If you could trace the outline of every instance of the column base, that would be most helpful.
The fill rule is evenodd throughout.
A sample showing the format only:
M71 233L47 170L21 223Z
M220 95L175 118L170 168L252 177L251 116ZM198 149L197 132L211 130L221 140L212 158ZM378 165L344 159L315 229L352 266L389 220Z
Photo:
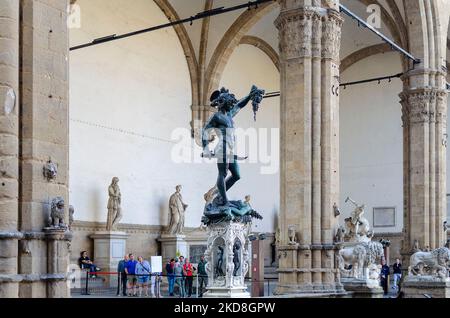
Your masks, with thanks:
M203 298L250 298L251 296L246 287L233 287L229 288L213 287L209 287L207 292L203 295Z
M347 295L347 293L343 286L338 284L327 285L323 284L313 285L314 284L306 285L289 285L285 284L283 285L279 284L274 292L274 296L282 297L299 298L338 298L343 297Z
M405 278L401 290L404 294L404 298L450 298L450 279L446 279L444 280L432 277L422 276L424 277L416 276L409 276Z
M162 234L158 240L161 244L161 253L163 261L164 262L170 259L181 255L185 257L185 258L189 258L188 244L187 244L185 235L169 234Z
M384 293L382 286L369 286L366 280L355 279L351 278L340 278L345 290L350 293L352 298L384 298Z

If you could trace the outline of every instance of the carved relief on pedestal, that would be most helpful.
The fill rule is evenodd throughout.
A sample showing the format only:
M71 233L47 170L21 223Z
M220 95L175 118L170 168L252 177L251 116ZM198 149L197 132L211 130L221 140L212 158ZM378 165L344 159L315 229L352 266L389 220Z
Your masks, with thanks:
M207 263L206 270L208 274L208 289L220 287L227 288L241 288L246 289L245 282L245 277L248 272L250 259L248 251L249 243L248 237L250 224L231 222L224 222L208 226L209 234L205 256Z

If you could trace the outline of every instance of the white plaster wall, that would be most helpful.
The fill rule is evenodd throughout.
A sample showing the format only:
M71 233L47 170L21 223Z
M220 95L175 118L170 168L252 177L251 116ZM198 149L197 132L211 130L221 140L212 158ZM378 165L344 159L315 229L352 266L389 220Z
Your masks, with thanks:
M76 219L88 221L105 221L107 213L106 207L108 198L107 189L112 177L119 176L123 205L123 223L144 224L167 224L168 207L166 203L176 184L184 185L183 198L190 205L187 214L186 226L199 226L203 207L203 194L212 183L201 181L209 178L215 179L214 171L211 166L173 163L171 159L171 152L174 145L171 136L173 130L181 127L189 130L191 97L188 69L178 38L171 28L74 52L70 56L70 184L71 203L76 207ZM72 46L100 36L134 30L153 24L159 24L167 21L152 0L133 0L133 7L123 0L80 0L82 15L82 29L71 29L70 38Z
M175 129L190 131L191 110L191 90L188 70L181 46L172 28L158 31L73 52L70 56L70 203L75 206L76 220L93 221L105 221L107 213L108 187L113 176L119 177L122 194L123 223L159 225L168 223L168 199L177 184L183 184L183 198L189 206L187 211L186 226L191 227L199 226L204 204L203 195L216 181L217 172L215 163L177 163L172 160L172 151L180 149L171 138ZM151 0L135 0L132 7L124 0L79 0L82 14L82 28L70 30L70 41L72 46L109 34L118 34L166 22L164 15ZM241 46L234 53L226 70L222 83L235 91L238 96L248 93L252 82L273 92L279 89L279 79L277 70L263 53L251 46ZM278 208L279 185L277 172L269 177L261 176L260 165L243 164L241 170L243 178L230 193L230 197L241 200L245 194L251 194L253 207L265 215L265 220L256 224L257 231L274 231L274 221ZM273 99L264 103L258 117L257 127L278 127L278 99ZM252 111L248 109L242 112L236 122L238 127L254 127ZM189 137L181 148L186 156L199 157L199 153L191 154L191 148L200 151L199 147L191 146ZM278 153L278 143L274 148Z
M403 88L400 79L395 79L390 83L384 82L380 85L373 83L348 87L344 91L341 87L340 122L340 140L341 194L340 207L344 215L340 219L342 224L344 218L350 215L353 208L350 202L346 204L344 200L349 196L358 202L366 204L365 215L373 225L373 207L396 207L396 228L375 228L376 233L391 232L401 232L403 225L403 194L402 131L401 108L398 95ZM345 82L399 73L401 69L400 59L396 53L388 53L370 57L355 64L342 74L341 83Z

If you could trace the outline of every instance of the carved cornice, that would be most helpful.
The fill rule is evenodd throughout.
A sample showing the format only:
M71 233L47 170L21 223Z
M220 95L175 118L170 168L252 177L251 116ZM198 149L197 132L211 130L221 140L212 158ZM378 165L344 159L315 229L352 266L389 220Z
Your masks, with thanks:
M311 41L312 37L312 20L314 15L319 17L317 12L302 8L293 10L282 12L275 21L275 25L279 31L279 50L282 57L286 59L291 59L305 57L310 57L312 53L312 45ZM316 16L314 20L318 20Z
M408 90L400 94L403 115L402 117L404 124L407 119L408 124L419 124L441 122L446 119L446 100L447 92L443 90L430 88L426 88L422 89L418 89Z
M321 8L305 7L281 12L275 23L276 26L279 31L279 45L280 55L286 60L305 57L319 57L333 59L337 64L339 61L339 56L341 33L341 29L343 21L339 13L332 10L324 10Z
M342 28L343 20L339 13L332 10L329 10L328 14L322 18L323 27L322 34L322 57L326 59L332 59L336 63L341 62L339 57L341 42L341 32Z
M141 234L160 235L164 233L166 226L158 225L151 225L129 224L119 224L117 230L120 231L125 232L128 234ZM91 233L101 231L105 231L106 226L106 222L100 222L82 221L76 220L72 225L72 230L74 233L79 232L87 232ZM184 232L185 235L188 235L194 238L198 236L201 237L203 232L197 228L185 227Z

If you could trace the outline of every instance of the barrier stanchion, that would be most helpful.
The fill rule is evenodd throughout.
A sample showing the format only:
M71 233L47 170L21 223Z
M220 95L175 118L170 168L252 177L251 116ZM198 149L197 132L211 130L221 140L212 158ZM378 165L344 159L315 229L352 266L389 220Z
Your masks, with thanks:
M86 276L85 291L85 295L89 295L88 289L89 287L88 288L89 280L89 271L86 271Z
M196 298L199 298L199 276L197 273L196 278Z

